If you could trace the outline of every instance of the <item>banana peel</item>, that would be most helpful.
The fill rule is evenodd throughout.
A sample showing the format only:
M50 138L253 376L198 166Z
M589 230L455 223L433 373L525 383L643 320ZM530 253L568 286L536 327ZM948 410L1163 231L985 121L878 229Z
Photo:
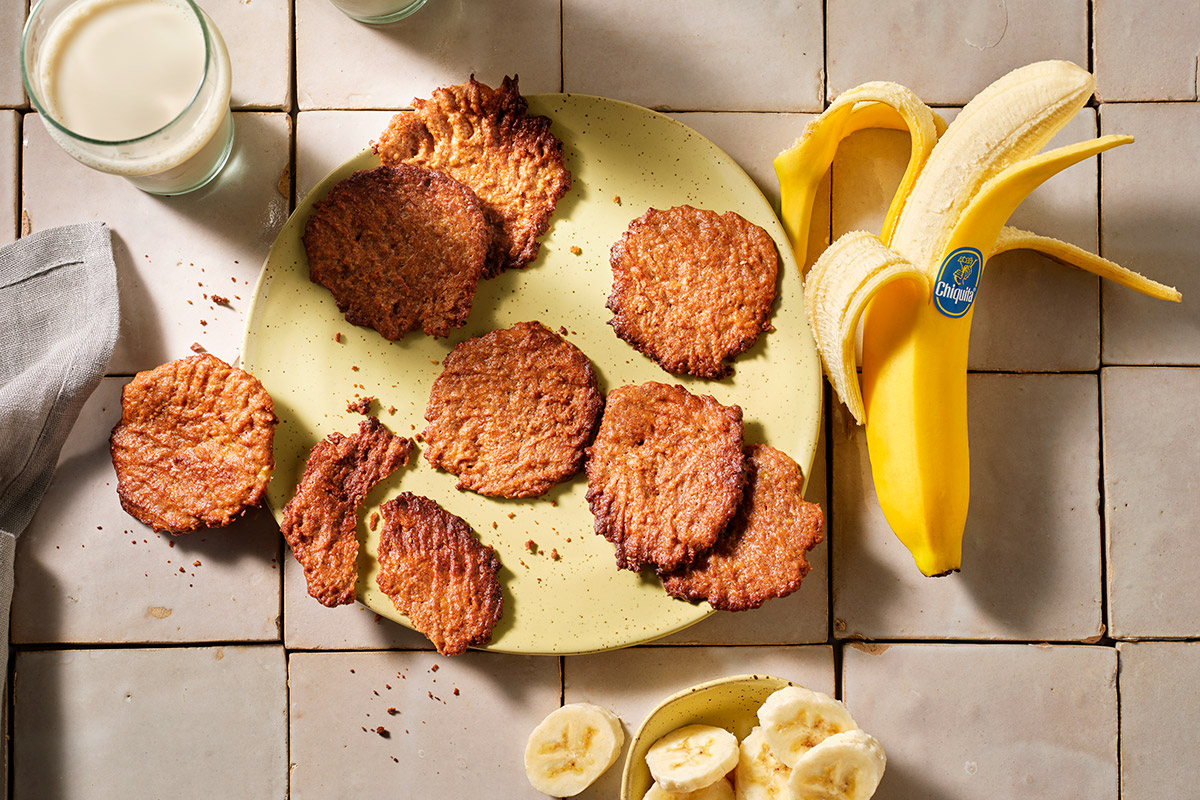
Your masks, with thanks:
M798 258L803 263L815 191L844 137L870 126L910 131L910 160L878 236L858 230L838 238L815 262L805 280L805 305L825 370L838 397L865 429L875 489L889 526L910 551L920 572L931 577L960 570L969 494L966 394L967 356L973 306L982 271L990 255L1014 249L1030 249L1162 300L1180 301L1179 292L1082 249L1045 236L1004 227L1009 215L1038 185L1069 166L1111 148L1132 142L1132 136L1108 136L1036 154L1086 102L1095 86L1091 74L1068 62L1050 61L1016 69L981 92L949 127L898 84L875 83L844 93L774 162L781 188L782 221ZM862 385L860 390L855 360L855 329L862 318Z

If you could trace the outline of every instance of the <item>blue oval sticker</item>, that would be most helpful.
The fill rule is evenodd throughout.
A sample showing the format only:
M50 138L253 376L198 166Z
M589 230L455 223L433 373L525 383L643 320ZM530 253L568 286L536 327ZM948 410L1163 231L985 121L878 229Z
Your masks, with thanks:
M954 250L946 256L942 263L934 289L934 302L939 311L949 317L956 318L964 316L971 307L977 290L982 269L982 257L979 250L971 247L963 247Z

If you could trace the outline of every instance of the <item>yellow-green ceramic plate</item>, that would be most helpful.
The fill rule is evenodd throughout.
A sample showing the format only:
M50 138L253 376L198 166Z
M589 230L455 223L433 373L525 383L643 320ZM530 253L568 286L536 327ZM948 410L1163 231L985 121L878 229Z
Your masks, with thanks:
M820 366L804 315L799 274L781 225L756 185L730 157L690 128L645 108L602 98L567 94L530 96L530 111L553 119L552 132L562 139L573 186L558 205L538 258L527 268L480 283L468 324L442 340L414 333L395 343L345 321L328 290L310 282L301 237L312 206L339 180L379 162L366 150L339 166L307 195L282 229L268 255L248 317L241 361L271 392L280 421L275 440L276 469L267 497L276 518L292 495L310 448L331 432L352 433L362 418L346 407L358 395L377 397L380 419L397 434L411 436L423 429L426 400L443 358L462 340L526 320L537 320L566 334L595 364L602 390L650 380L676 382L744 409L746 442L767 442L789 453L808 473L820 420ZM613 546L594 532L582 474L538 499L497 500L455 490L456 478L430 468L417 450L408 467L382 483L364 504L363 520L382 502L404 490L427 496L467 521L501 559L505 609L487 650L559 655L604 650L654 640L712 614L710 606L671 599L654 576L617 570ZM609 249L632 221L651 207L665 208L686 203L720 212L733 210L769 231L781 253L780 296L773 313L774 328L735 361L735 375L720 382L674 378L614 336L605 304L611 288ZM376 585L376 533L360 522L362 549L358 598L383 617L409 624Z
M663 736L685 725L700 724L722 728L734 734L741 742L758 723L757 711L770 695L779 689L796 684L785 679L763 675L739 675L719 679L700 684L672 695L653 708L638 729L628 749L622 779L621 800L641 800L654 782L645 760L646 752Z

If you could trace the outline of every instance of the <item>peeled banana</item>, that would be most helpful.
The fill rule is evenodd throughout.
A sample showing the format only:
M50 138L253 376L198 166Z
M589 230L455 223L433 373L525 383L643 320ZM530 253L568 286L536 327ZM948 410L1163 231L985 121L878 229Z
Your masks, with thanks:
M792 684L773 692L757 709L758 725L740 742L726 729L702 724L685 725L660 738L646 753L646 763L655 782L641 800L865 800L872 796L884 772L886 757L877 740L860 730L844 704L831 696Z
M758 710L757 714L764 740L777 760L788 767L794 767L807 751L831 735L859 728L843 703L828 695L798 686L789 686L773 692Z
M563 706L550 713L530 734L524 756L526 774L532 786L538 791L554 797L571 797L585 790L616 761L624 742L624 734L619 718L606 708L587 703L572 703Z
M867 800L873 796L884 773L886 762L884 751L876 739L861 730L851 730L830 736L806 752L792 769L788 782L788 789L791 798L810 800Z
M681 793L692 792L709 786L724 778L737 764L739 752L738 739L726 729L694 723L672 731L651 746L646 755L646 763L657 784L668 792Z
M741 742L739 760L736 768L734 783L736 794L736 800L792 800L787 785L791 770L775 757L762 732L761 726L755 726L750 733Z
M1037 186L1066 167L1109 148L1132 142L1128 136L1108 136L1035 155L1090 98L1095 84L1091 74L1067 61L1044 61L1014 70L979 93L949 126L941 127L932 111L897 84L875 83L847 91L807 127L795 146L775 158L784 224L799 261L804 261L813 196L843 137L868 126L908 129L911 139L910 160L878 236L858 230L840 237L817 260L805 279L805 305L821 357L835 392L859 424L864 424L874 483L883 514L924 575L937 576L959 570L969 495L966 395L967 350L974 302L982 270L990 254L1025 247L1154 297L1178 302L1179 293L1100 257L1054 239L1003 227L1013 210ZM860 391L854 354L856 329L862 319L862 367Z

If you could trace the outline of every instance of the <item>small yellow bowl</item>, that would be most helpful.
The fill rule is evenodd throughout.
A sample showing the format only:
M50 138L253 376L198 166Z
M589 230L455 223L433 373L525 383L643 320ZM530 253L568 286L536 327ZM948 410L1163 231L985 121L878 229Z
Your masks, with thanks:
M622 777L621 800L641 800L654 782L644 759L647 752L656 741L671 731L688 724L704 724L727 729L741 740L758 724L757 710L772 693L781 688L798 684L785 679L764 675L737 675L702 683L668 697L649 713L634 735L627 754Z

